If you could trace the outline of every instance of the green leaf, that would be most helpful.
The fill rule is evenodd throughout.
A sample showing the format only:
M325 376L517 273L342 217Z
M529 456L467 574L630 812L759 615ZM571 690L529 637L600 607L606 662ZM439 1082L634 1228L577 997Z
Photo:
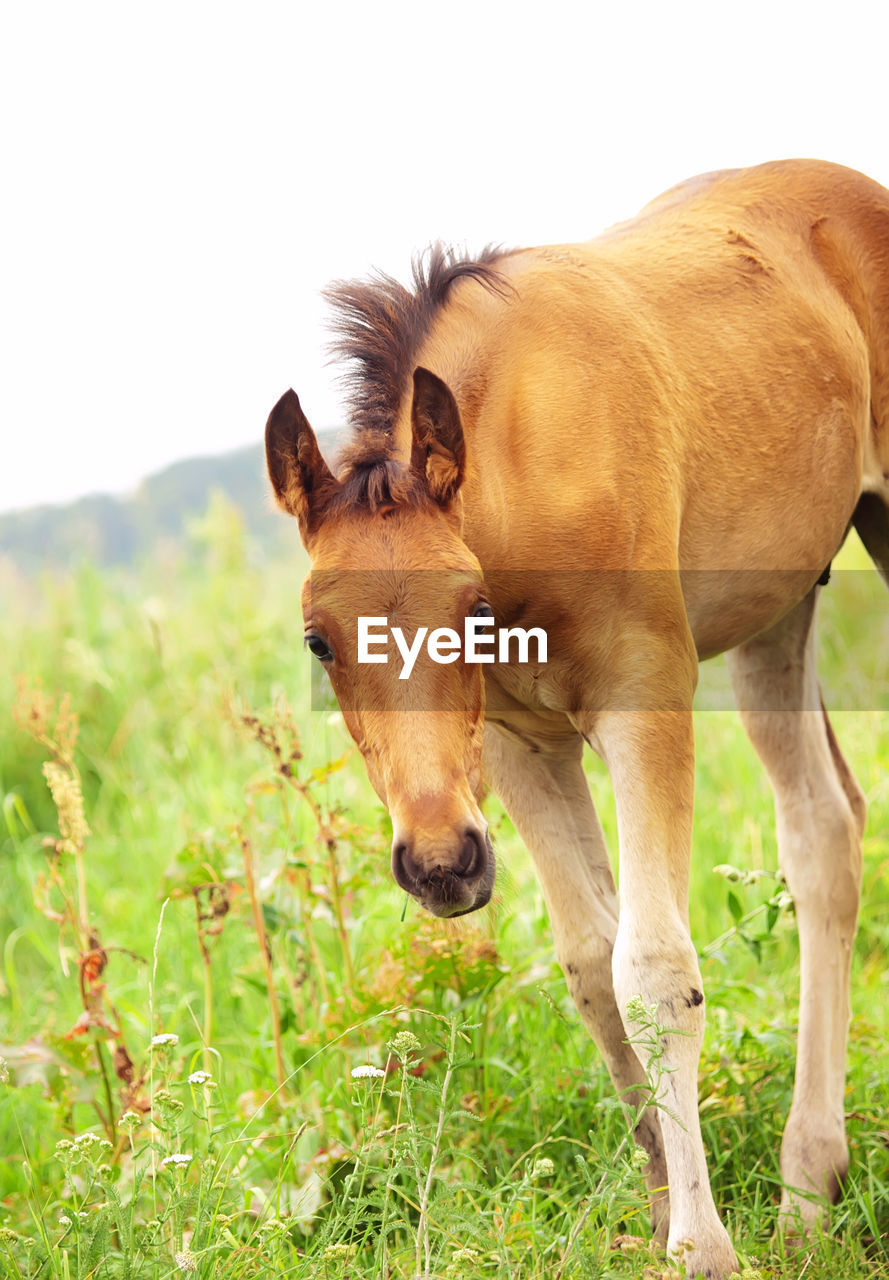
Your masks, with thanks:
M14 840L18 840L17 820L28 834L32 835L36 834L36 828L21 796L17 792L13 791L6 794L3 802L4 816L9 834Z
M740 936L750 949L758 961L761 961L762 955L762 948L760 939L740 931Z

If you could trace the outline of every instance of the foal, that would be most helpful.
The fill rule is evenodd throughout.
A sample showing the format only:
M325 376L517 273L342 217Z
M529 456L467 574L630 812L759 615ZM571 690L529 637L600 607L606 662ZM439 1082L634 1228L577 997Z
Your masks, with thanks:
M859 174L820 162L790 161L693 179L594 241L461 259L435 248L408 291L386 277L334 288L342 355L351 362L354 438L335 478L292 391L274 407L267 426L268 469L279 504L296 517L314 569L302 592L307 645L325 667L375 788L392 815L394 878L434 914L453 915L483 907L493 890L494 860L479 802L483 776L499 795L536 862L568 987L619 1091L641 1100L646 1065L628 1044L627 1002L640 995L665 1027L663 1107L642 1117L654 1226L674 1253L684 1241L689 1273L724 1278L737 1259L712 1201L697 1111L697 1068L705 1014L703 985L687 922L694 769L692 706L699 660L727 650L740 714L775 790L780 860L796 905L801 942L801 1010L796 1084L781 1154L784 1217L808 1229L848 1168L843 1103L851 951L856 924L865 805L819 699L813 625L819 581L852 524L889 580L889 192ZM546 631L548 660L464 663L442 638L473 618ZM580 760L585 741L605 760L615 789L620 843L618 896ZM402 681L392 644L388 664L359 650L359 617L399 627L405 644L427 627L431 642Z

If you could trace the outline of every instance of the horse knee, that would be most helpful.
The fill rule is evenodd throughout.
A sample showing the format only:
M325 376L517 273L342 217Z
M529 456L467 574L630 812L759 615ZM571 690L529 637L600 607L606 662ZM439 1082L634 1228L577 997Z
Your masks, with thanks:
M611 942L604 938L599 938L581 947L569 943L557 948L557 958L565 976L567 987L578 1009L585 1018L595 1016L593 1011L604 1006L613 1004L614 996L611 973Z
M651 946L652 938L631 929L624 935L619 931L613 962L615 991L628 1033L639 1034L639 1018L644 1022L653 1006L654 1021L667 1031L675 1031L698 1044L703 1034L705 1018L703 984L695 950L688 935L678 926L657 939L657 948Z

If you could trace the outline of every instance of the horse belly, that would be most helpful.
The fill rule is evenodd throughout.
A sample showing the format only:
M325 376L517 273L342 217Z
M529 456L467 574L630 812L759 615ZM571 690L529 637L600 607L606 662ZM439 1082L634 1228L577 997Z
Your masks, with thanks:
M730 494L720 485L714 486L707 502L699 497L694 520L685 522L680 557L681 577L688 618L699 654L705 658L730 648L773 625L809 591L829 565L845 538L862 486L861 430L847 408L835 402L819 419L804 445L794 451L775 440L772 450L763 446L756 454L757 468L748 457L730 473ZM773 466L775 457L784 465Z
M813 587L823 571L752 569L685 571L681 577L689 622L699 659L704 660L726 651L771 627L790 611Z

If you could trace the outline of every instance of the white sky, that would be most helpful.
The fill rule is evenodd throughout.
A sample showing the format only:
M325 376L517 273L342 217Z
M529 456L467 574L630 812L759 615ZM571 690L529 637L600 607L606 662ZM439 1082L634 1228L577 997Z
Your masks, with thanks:
M491 240L508 245L586 238L692 173L794 155L815 155L859 168L889 186L889 103L885 77L889 8L882 3L690 3L450 2L231 3L23 0L5 7L0 38L2 268L0 272L0 510L131 487L144 475L184 455L220 451L260 439L268 411L281 392L293 384L316 427L344 417L334 371L325 365L324 284L380 267L405 279L412 251L439 237L477 249Z

